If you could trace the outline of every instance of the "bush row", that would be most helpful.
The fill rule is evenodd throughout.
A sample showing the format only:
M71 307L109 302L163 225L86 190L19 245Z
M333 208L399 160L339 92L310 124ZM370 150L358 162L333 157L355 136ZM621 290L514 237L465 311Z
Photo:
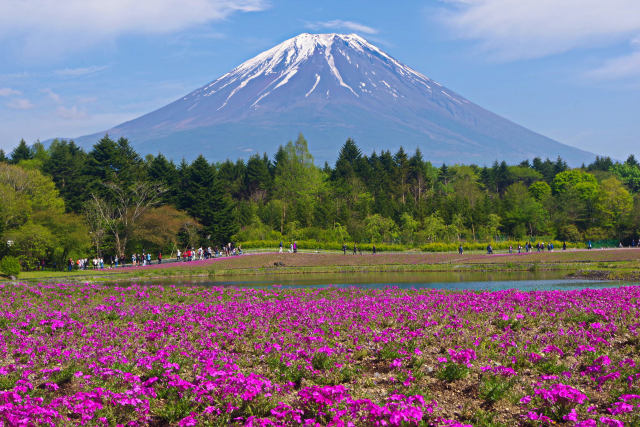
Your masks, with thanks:
M417 247L412 247L405 245L379 243L375 245L376 251L385 252L399 252L409 250L420 250L424 252L456 252L460 243L435 242ZM342 251L342 243L338 242L321 242L313 240L297 240L297 246L299 250L331 250ZM260 249L271 248L278 250L280 242L269 240L253 240L239 243L245 249ZM524 248L526 241L501 241L499 242L490 242L494 250L508 250L510 245L516 251L519 244ZM461 242L465 251L474 250L485 251L489 242ZM363 243L356 245L363 251L372 252L373 243ZM583 243L573 243L567 242L567 248L585 247ZM552 241L555 250L562 249L562 241ZM347 251L353 251L353 244L347 244ZM290 248L290 243L286 242L283 249L286 251ZM537 242L531 242L534 246Z

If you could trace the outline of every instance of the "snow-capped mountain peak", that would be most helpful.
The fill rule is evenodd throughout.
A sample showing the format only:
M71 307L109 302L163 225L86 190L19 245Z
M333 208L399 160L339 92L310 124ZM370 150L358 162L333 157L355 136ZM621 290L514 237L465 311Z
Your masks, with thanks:
M277 146L303 132L319 160L334 160L338 149L348 137L354 137L364 151L420 147L426 159L439 163L471 162L486 164L498 159L516 162L535 157L561 157L573 164L591 161L594 156L537 134L484 109L409 67L356 34L304 34L289 39L253 57L217 79L164 107L109 130L110 135L128 137L141 152L162 152L175 158L196 156L201 152L213 160L242 157L253 152L275 152ZM78 139L93 144L102 133Z
M368 96L381 101L408 97L418 87L422 90L431 91L434 85L439 85L420 73L406 66L356 34L314 34L304 33L285 41L245 62L213 82L185 97L184 101L205 97L219 96L220 100L216 110L243 108L258 108L265 103L265 99L278 91L282 92L289 83L295 83L296 88L301 85L306 85L303 98L308 98L316 92L317 96L328 99L347 95L357 98ZM467 102L453 93L442 92L457 102ZM396 80L406 80L401 84L390 84ZM408 82L412 83L409 87L405 87ZM395 77L389 79L389 74ZM224 93L222 98L218 95Z

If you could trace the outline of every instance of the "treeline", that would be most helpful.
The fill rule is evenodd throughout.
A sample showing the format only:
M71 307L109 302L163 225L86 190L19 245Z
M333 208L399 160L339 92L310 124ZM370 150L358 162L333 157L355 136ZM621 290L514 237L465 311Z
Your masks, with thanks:
M24 267L32 268L41 262L63 266L66 258L90 254L123 255L144 250L169 254L178 248L221 245L227 242L288 242L294 240L331 244L344 242L379 243L417 247L439 242L554 239L574 242L609 239L626 242L637 239L640 228L640 166L632 155L622 164L605 157L573 170L561 159L524 161L518 165L495 162L490 168L473 165L433 165L417 150L412 155L402 149L364 155L353 140L346 140L334 165L315 166L304 136L279 147L273 158L256 154L245 160L211 163L201 156L189 163L184 160L177 164L160 154L141 157L124 137L114 141L106 135L87 153L71 141L54 141L48 148L39 143L29 146L23 140L8 157L0 149L0 237L10 245L0 245L0 255L17 254Z

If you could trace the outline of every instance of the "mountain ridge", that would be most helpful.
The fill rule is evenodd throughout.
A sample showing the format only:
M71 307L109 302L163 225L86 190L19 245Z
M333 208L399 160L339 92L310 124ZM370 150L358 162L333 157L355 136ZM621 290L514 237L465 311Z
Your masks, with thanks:
M515 162L536 157L562 157L572 165L592 160L596 155L560 143L536 133L484 109L419 72L405 65L356 34L314 34L304 33L287 40L249 59L222 76L163 107L105 131L75 139L82 147L94 143L106 132L115 137L124 136L130 139L134 147L145 154L161 152L172 158L193 158L201 153L211 160L244 157L251 153L275 152L277 147L302 132L309 141L311 150L318 160L333 160L338 150L347 138L352 137L364 151L420 148L426 159L435 162L488 164L496 160ZM185 145L195 150L184 150Z

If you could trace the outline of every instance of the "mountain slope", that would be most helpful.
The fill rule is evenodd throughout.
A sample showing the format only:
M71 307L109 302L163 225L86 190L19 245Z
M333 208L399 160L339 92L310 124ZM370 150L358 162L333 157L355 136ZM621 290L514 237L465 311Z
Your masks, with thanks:
M537 156L554 158L559 155L573 164L591 161L594 155L562 144L528 130L480 107L401 63L357 35L319 34L301 34L257 55L216 80L153 112L108 130L110 135L128 137L138 151L145 153L162 152L174 158L193 158L202 152L211 160L244 157L253 152L275 152L277 146L304 133L317 160L334 160L338 149L351 136L366 151L397 148L402 145L409 151L419 147L427 160L434 162L490 163L497 159L516 162ZM92 145L104 132L76 139L82 145Z

